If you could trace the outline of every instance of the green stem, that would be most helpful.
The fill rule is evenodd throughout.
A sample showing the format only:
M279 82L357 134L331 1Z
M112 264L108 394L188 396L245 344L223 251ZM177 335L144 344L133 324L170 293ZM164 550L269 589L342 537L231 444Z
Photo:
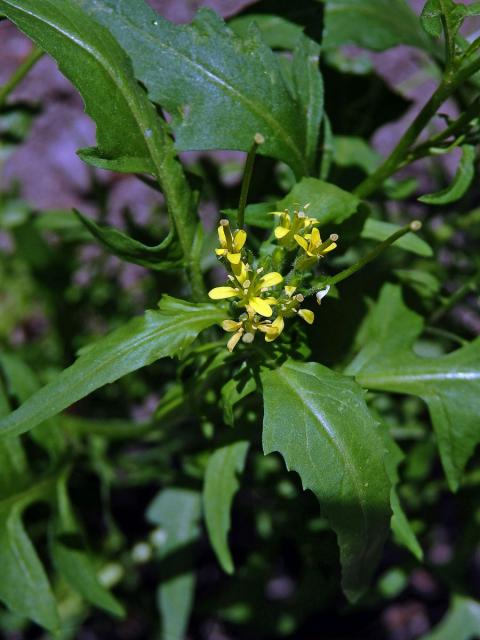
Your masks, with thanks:
M378 167L376 171L356 187L355 194L361 198L366 198L378 189L388 177L394 174L403 163L412 145L443 103L452 95L459 85L480 70L480 57L454 72L447 73L440 84L401 138L388 158Z
M443 303L437 310L433 312L429 319L429 324L434 324L440 320L444 315L469 293L474 291L478 288L479 274L477 273L448 298Z
M462 114L460 117L440 132L412 150L410 155L405 161L413 161L430 154L430 149L443 142L451 137L461 133L463 128L471 122L472 120L480 115L480 97L477 97Z
M35 46L22 64L18 67L9 79L0 89L0 107L2 107L10 94L21 82L30 70L45 53L40 49Z
M240 230L244 227L244 218L248 195L253 169L255 157L258 146L264 142L264 138L261 134L257 133L254 138L254 141L247 155L247 156L242 183L237 215L237 225Z
M421 228L421 224L418 220L411 223L403 227L397 231L375 247L372 251L367 254L360 260L346 269L337 274L326 279L324 285L333 285L348 278L361 269L367 264L377 258L380 254L397 240L406 234L412 231L417 231Z

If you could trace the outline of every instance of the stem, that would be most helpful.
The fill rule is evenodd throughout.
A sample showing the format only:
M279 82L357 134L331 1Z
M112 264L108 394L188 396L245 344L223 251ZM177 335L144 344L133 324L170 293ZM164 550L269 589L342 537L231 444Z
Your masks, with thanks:
M480 114L480 97L477 97L462 114L461 116L442 131L437 134L411 151L411 157L409 161L416 160L429 154L430 148L439 144L460 132L464 126L471 122L476 117Z
M470 292L475 291L478 287L479 274L477 273L448 298L443 303L437 310L433 312L429 319L429 324L434 324L437 322L451 309Z
M367 254L360 260L348 268L333 276L326 279L324 285L333 285L346 279L361 269L367 264L377 258L380 254L397 240L406 234L412 231L418 231L421 227L421 223L418 221L413 221L408 225L404 226L375 247L372 251Z
M264 142L264 137L258 133L254 137L254 141L248 153L245 166L241 189L237 214L237 225L240 230L244 227L244 216L253 169L255 157L258 146Z
M44 54L42 50L36 47L35 46L22 64L18 67L9 79L0 89L0 107L2 107L10 94L20 83L35 64Z
M409 149L446 99L452 95L459 85L480 70L480 57L454 73L447 73L440 84L394 148L390 155L377 169L373 174L365 179L355 190L355 194L361 198L367 197L378 189L388 177L395 173L408 154Z
M448 10L445 6L444 0L440 0L440 4L442 12L441 20L443 28L445 43L445 58L446 62L445 69L446 73L448 73L454 68L455 60L455 41L449 28L447 16L448 14Z

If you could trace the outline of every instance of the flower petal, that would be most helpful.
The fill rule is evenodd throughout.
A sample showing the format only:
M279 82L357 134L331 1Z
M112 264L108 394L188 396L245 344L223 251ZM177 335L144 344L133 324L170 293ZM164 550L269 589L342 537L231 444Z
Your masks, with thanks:
M275 286L279 284L283 281L283 277L280 273L276 272L272 272L267 274L266 274L260 279L259 283L262 288L267 287L271 287Z
M270 305L266 301L259 297L253 297L249 299L249 304L253 309L257 313L262 316L267 317L271 317L272 313L272 309Z
M222 286L220 287L216 287L209 291L208 296L212 299L216 300L230 298L238 295L238 292L234 288L227 286Z
M306 251L308 250L308 243L306 239L301 236L297 234L295 234L294 238L296 241L300 246L302 248Z
M227 348L231 353L239 341L243 333L243 329L238 331L229 339L227 343Z
M279 334L283 331L284 327L284 319L282 315L278 315L276 319L273 321L272 325L278 333Z
M242 229L240 229L235 232L234 237L234 247L237 252L240 252L244 245L247 237L247 233Z
M333 250L337 247L337 245L334 241L333 243L329 245L329 246L322 250L322 253L327 253Z
M241 258L241 254L239 253L233 253L227 252L227 260L232 264L239 264Z
M225 232L223 225L220 225L217 230L220 243L223 248L227 248L227 244Z
M277 226L274 231L275 238L279 240L286 236L290 231L290 230L282 226Z
M296 289L296 286L287 285L284 287L285 293L286 293L288 297L292 297L292 296Z
M216 248L215 251L216 255L219 256L224 256L226 253L226 249L220 248Z
M314 312L308 309L301 309L298 311L298 315L302 317L308 324L313 324L314 320Z
M222 327L225 331L230 332L237 331L242 326L241 322L230 319L227 319L222 322Z
M321 238L319 230L315 227L314 227L311 232L310 237L310 242L313 247L317 247L322 243Z
M232 269L235 276L238 282L241 284L247 279L248 271L246 265L242 262L237 263L239 264L232 264Z

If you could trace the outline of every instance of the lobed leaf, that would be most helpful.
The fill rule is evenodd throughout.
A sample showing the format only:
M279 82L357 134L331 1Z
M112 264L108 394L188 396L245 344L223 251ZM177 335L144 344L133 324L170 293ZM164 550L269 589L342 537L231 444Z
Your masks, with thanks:
M389 527L390 515L390 482L384 465L385 449L377 424L366 406L363 392L354 381L317 363L302 363L288 360L280 368L262 373L264 392L264 412L263 445L265 454L277 451L284 457L287 467L299 473L304 489L311 489L319 500L322 511L337 535L342 567L342 584L347 597L356 601L366 590L371 576L379 560Z
M422 398L427 404L436 435L441 458L448 482L452 490L458 489L466 463L480 440L480 432L478 428L478 416L480 412L480 338L461 348L442 357L432 358L419 357L412 352L412 346L422 330L423 324L422 319L403 304L400 288L388 284L383 287L378 301L369 314L361 334L361 350L345 372L355 376L358 383L369 389L416 395Z
M210 457L206 469L203 493L203 500L206 526L209 538L218 560L225 572L230 574L234 573L234 566L228 544L228 533L230 529L230 512L233 499L239 487L238 476L243 470L249 445L248 441L238 441L220 448L214 451Z
M101 339L84 351L74 364L59 374L57 378L35 393L13 413L0 421L0 436L12 436L25 432L55 415L91 392L163 357L178 355L192 342L202 330L224 320L225 314L219 307L211 304L192 304L164 295L159 306L159 310L146 312L144 316L135 318L109 335Z
M262 39L257 29L251 28L247 37L240 38L211 10L201 9L190 25L175 25L164 19L143 2L137 2L133 8L130 0L74 0L86 11L107 27L118 40L132 60L136 76L147 89L151 100L165 108L172 116L177 148L181 150L202 149L236 149L248 151L256 133L261 133L265 139L258 152L277 158L289 164L298 176L308 173L309 168L304 151L306 124L300 114L295 98L290 92L284 80L279 61Z

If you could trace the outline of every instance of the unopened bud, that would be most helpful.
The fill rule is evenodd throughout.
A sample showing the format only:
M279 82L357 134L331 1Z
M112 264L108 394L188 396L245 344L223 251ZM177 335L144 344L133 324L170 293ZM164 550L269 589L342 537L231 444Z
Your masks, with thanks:
M257 145L260 145L264 143L265 141L265 139L263 135L262 134L257 132L254 137L254 140Z
M303 302L304 300L304 296L300 293L295 295L295 299L299 302Z
M245 343L249 344L253 342L254 338L255 337L253 333L250 332L243 334L242 341Z
M421 229L422 225L421 221L417 220L415 220L410 223L410 229L413 231L417 231Z
M330 240L332 240L332 242L336 242L337 241L339 237L338 234L331 234L330 236Z
M225 227L229 226L229 220L225 219L221 219L219 223L220 223L220 225Z

